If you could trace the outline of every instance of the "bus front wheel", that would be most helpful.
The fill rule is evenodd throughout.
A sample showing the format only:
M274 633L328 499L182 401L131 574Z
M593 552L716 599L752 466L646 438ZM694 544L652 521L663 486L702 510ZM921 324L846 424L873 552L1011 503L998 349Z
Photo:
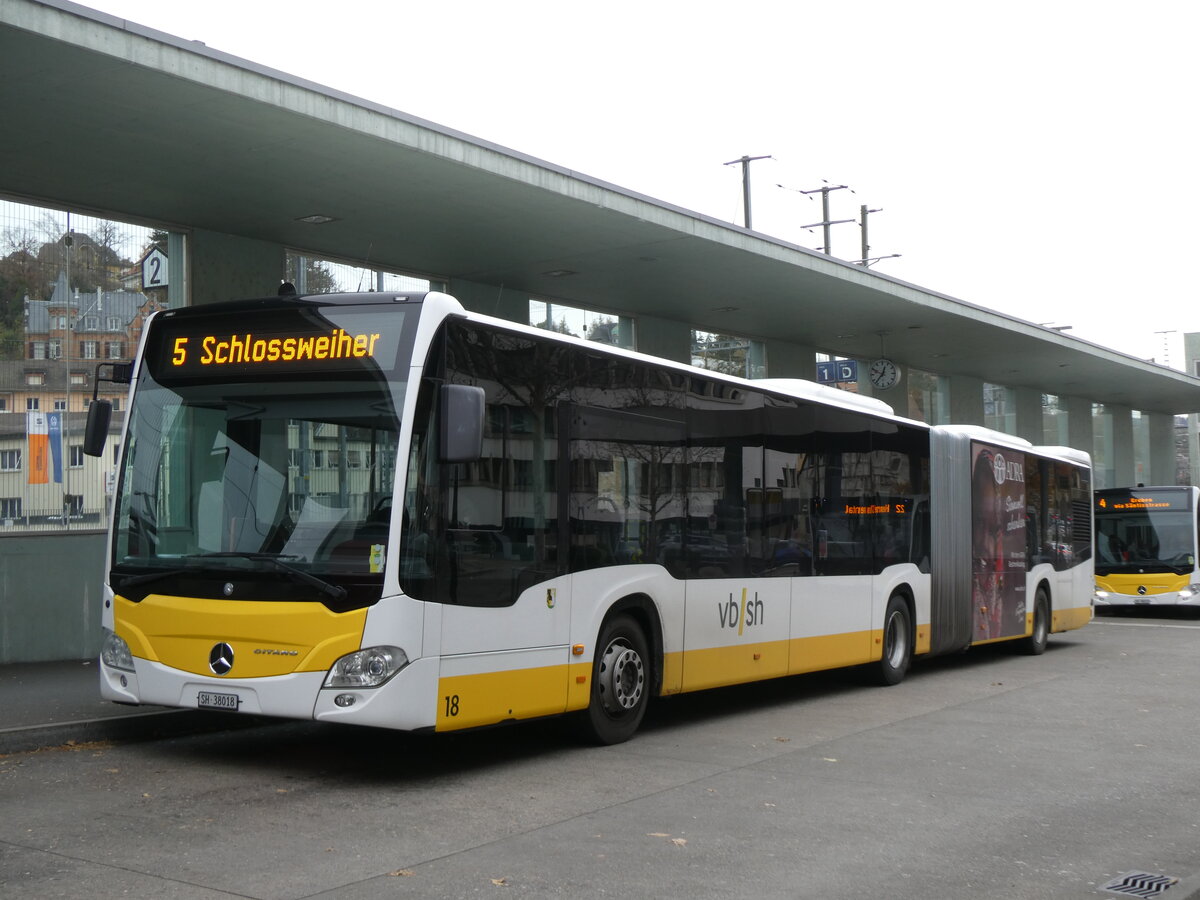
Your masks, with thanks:
M589 706L584 714L584 734L600 744L616 744L627 740L635 733L643 718L648 704L650 683L650 662L647 642L642 630L633 618L619 614L605 623L600 632L594 659Z

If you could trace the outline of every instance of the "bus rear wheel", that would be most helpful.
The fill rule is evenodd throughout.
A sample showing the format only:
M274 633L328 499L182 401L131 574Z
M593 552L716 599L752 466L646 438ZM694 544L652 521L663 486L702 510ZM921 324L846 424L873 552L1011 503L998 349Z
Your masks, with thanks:
M911 620L908 607L903 598L894 594L889 600L884 619L882 642L882 656L877 666L876 675L878 682L883 685L894 685L904 679L911 662L913 649Z
M1044 588L1039 587L1035 595L1033 624L1031 634L1019 642L1018 646L1021 651L1029 655L1041 655L1045 651L1048 640L1050 625L1049 598Z
M640 725L648 705L650 680L648 646L644 633L635 620L626 615L619 615L607 621L601 630L594 659L589 706L583 715L584 735L600 744L615 744L629 740Z

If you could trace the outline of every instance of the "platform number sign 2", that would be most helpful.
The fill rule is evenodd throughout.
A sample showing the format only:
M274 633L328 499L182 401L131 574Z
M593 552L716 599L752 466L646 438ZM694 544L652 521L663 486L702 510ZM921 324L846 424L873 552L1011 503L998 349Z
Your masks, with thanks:
M142 286L143 290L168 287L168 262L166 254L156 246L151 248L142 261Z

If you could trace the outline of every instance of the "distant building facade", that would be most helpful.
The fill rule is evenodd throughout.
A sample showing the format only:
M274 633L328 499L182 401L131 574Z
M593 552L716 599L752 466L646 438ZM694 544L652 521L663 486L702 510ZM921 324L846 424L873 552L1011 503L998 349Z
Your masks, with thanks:
M56 280L49 300L24 299L23 359L0 361L0 528L7 530L46 530L75 526L101 528L109 509L128 387L97 379L98 365L132 359L148 316L161 307L159 297L131 290L71 290L65 270ZM94 458L83 454L84 425L94 395L112 402L110 437L102 457ZM122 278L123 285L137 280Z

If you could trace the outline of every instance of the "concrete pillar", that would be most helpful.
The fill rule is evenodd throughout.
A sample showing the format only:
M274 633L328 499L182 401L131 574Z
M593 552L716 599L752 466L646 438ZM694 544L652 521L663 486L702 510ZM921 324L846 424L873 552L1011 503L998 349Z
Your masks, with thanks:
M525 291L506 289L502 287L459 279L450 279L446 291L456 298L468 310L525 325L529 324L529 307L530 295Z
M189 291L191 277L190 252L185 234L177 232L169 232L167 241L168 273L167 305L175 309L188 305Z
M983 380L969 376L953 375L949 377L950 387L950 421L955 424L966 424L985 425L983 391Z
M1121 487L1128 486L1135 483L1134 447L1132 419L1132 411L1130 407L1113 404L1106 404L1105 409L1111 416L1113 432L1113 469L1115 481L1114 486Z
M1188 416L1186 454L1188 462L1190 484L1200 484L1200 416L1194 413ZM1200 377L1200 333L1190 332L1184 334L1185 373ZM1168 484L1173 483L1176 479L1173 466L1171 480L1163 483ZM1152 442L1155 433L1152 429Z
M1147 484L1162 485L1171 485L1177 482L1176 440L1174 415L1159 413L1144 414L1148 417L1150 457L1148 461Z
M195 305L237 299L275 296L285 271L285 248L279 244L198 229L191 234L191 302Z
M768 377L777 378L795 378L816 381L816 351L810 347L773 340L765 340L767 368Z
M1060 406L1066 409L1068 417L1068 427L1069 441L1068 446L1089 453L1094 457L1092 415L1092 403L1085 398L1060 396Z
M1036 445L1044 444L1042 397L1042 392L1037 389L1018 387L1014 389L1016 399L1016 420L1017 436L1026 439Z
M648 316L638 316L636 320L637 351L686 364L691 363L691 325L677 321Z

